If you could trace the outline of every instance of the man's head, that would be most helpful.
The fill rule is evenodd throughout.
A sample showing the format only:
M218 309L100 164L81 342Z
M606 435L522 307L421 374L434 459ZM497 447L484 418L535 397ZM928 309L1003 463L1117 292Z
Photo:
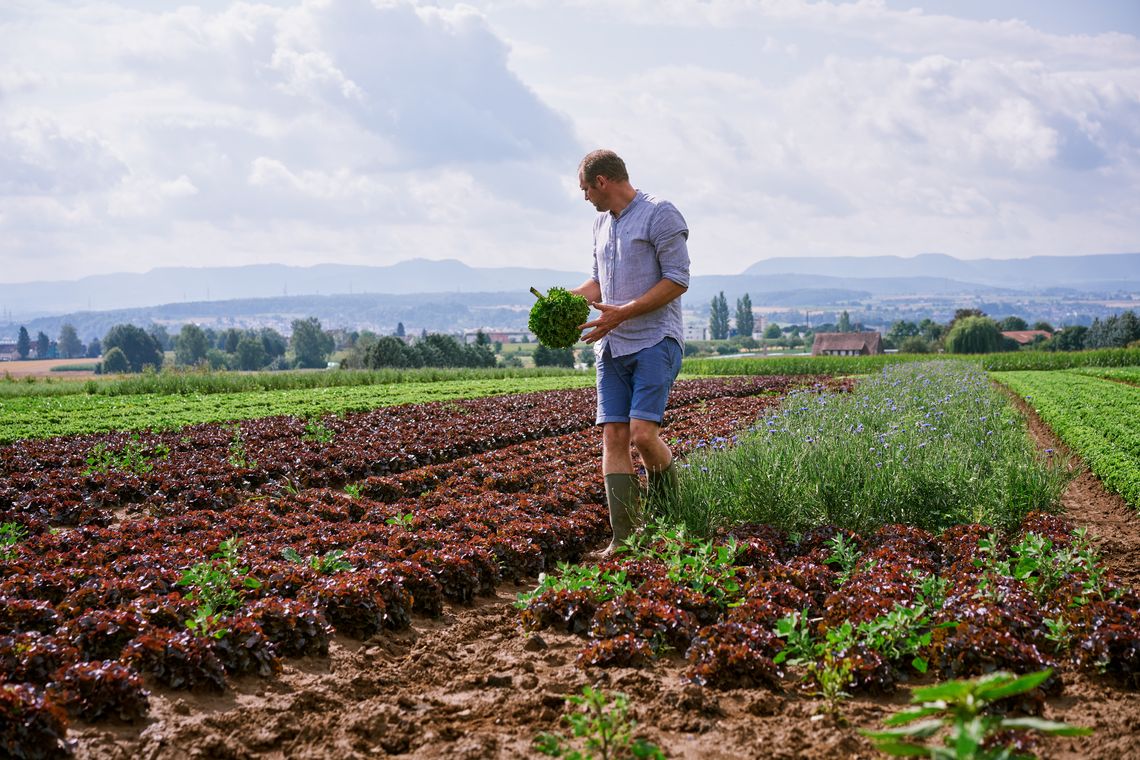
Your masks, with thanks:
M614 151L601 149L587 154L582 160L579 167L579 181L586 200L590 202L600 211L610 211L617 215L632 199L635 192L629 182L629 178L624 161Z
M600 149L591 152L582 159L579 169L580 176L589 183L593 184L597 177L602 176L613 181L628 181L629 177L624 161L612 150Z

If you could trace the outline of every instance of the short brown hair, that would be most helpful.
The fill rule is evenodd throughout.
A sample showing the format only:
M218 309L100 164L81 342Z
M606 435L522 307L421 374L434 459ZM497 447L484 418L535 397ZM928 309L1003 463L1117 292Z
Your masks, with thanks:
M619 181L627 181L629 177L624 161L612 150L600 149L591 152L582 159L579 170L588 184L592 184L598 176L605 176L608 180Z

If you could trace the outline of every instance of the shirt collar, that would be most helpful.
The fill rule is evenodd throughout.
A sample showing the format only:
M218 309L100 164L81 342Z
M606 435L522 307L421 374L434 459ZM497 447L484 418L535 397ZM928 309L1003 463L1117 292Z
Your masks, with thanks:
M641 190L636 190L635 195L628 205L615 217L611 211L610 215L613 220L620 220L633 206L645 199L645 195Z

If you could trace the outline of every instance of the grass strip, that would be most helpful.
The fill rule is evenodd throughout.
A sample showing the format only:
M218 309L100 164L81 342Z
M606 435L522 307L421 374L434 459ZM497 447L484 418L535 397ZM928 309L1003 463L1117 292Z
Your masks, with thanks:
M1068 477L1062 462L1041 460L1017 410L974 363L949 361L887 366L877 375L861 380L852 393L794 391L780 406L735 440L716 439L698 443L681 468L680 488L676 498L660 506L665 521L685 523L686 528L704 536L720 527L742 522L770 523L797 532L828 523L858 531L873 530L887 523L905 523L936 532L954 524L978 522L1004 529L1014 528L1028 511L1055 509Z
M1026 401L1065 444L1083 458L1093 473L1111 490L1120 494L1132 507L1140 509L1140 388L1072 371L1049 373L1013 372L995 374L995 378L1023 397Z
M0 444L24 439L115 431L175 429L190 424L222 422L286 414L300 416L363 411L385 406L591 386L595 383L593 374L578 373L564 376L446 381L324 388L187 395L144 394L129 396L80 395L0 399Z

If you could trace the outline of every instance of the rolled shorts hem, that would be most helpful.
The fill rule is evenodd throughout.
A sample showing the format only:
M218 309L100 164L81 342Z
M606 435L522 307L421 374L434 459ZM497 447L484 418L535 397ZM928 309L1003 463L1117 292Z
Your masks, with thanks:
M657 413L638 410L631 410L630 417L645 421L653 422L659 424L663 421L663 417L656 414Z
M627 416L599 416L596 420L597 425L612 423L628 423L631 419Z

